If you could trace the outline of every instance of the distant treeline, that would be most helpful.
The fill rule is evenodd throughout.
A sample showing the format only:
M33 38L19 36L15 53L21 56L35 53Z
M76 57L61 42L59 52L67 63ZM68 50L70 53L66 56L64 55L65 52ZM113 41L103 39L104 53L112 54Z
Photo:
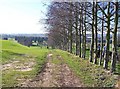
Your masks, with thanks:
M5 40L13 39L20 43L21 44L27 46L32 46L34 42L35 43L38 45L46 45L46 42L48 38L46 34L2 34L2 39Z
M13 38L17 36L20 36L25 37L23 36L28 37L47 37L47 35L45 34L1 34L2 36L2 38Z
M37 45L42 44L43 44L44 40L46 42L48 38L46 37L27 37L23 36L25 37L20 36L16 36L15 39L16 40L21 44L29 47L32 46L33 41L35 43L37 43ZM44 45L46 45L45 43Z
M36 45L47 45L46 42L47 44L48 37L47 36L45 37L46 36L42 37L44 36L38 37L39 36L33 37L35 36L30 36L26 35L28 36L16 35L18 36L12 35L6 35L2 36L2 39L5 40L13 39L17 41L17 42L21 44L29 47L33 45L33 43L36 43Z

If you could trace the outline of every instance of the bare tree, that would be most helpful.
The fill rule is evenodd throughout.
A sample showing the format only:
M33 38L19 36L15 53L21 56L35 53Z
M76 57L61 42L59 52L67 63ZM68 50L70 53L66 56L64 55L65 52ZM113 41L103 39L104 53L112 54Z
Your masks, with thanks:
M91 40L90 53L90 62L93 62L94 49L94 12L95 2L93 2L92 13L92 36Z
M98 41L97 43L98 40L97 35L97 2L96 0L95 7L95 31L94 29L95 36L93 37L95 37L94 41L95 39L94 49L95 53L94 51L94 59L93 63L96 64L97 64L97 55L98 57L97 53L97 49L98 45L97 46Z
M117 35L118 21L118 10L119 6L118 5L118 1L116 1L114 6L115 12L115 18L114 23L115 21L115 26L113 31L113 35L112 38L113 36L112 41L112 55L111 68L111 72L114 72L116 70L116 66L117 54Z

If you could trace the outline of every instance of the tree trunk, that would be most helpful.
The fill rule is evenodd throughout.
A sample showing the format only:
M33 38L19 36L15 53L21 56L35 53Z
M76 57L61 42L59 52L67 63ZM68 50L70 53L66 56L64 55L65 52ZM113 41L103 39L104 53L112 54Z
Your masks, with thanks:
M94 29L95 33L95 45L94 46L95 50L94 55L94 62L92 63L97 64L97 39L98 41L97 36L97 2L96 0L95 13L95 31Z
M70 26L70 53L72 53L72 26ZM71 25L72 25L72 24L71 23Z
M113 36L112 41L112 54L111 67L111 72L114 72L116 68L116 64L117 54L117 33L118 19L118 2L116 2L115 5L115 25L113 33L113 34L112 38Z
M70 32L70 53L72 53L72 42L73 42L72 38L73 40L72 35L72 5L70 5L70 10L71 8L70 13L70 21L69 19L70 23L70 30L69 28Z
M80 20L79 23L80 21L79 32L79 57L81 57L81 32L82 20L82 10L79 12L81 13L80 16Z
M84 17L84 13L83 12L84 12L82 9L82 59L83 57L85 60L85 44L86 46L85 41L85 31L84 26L85 28L85 21L84 23L85 18ZM82 8L83 9L84 3L83 4Z
M82 58L86 59L85 58L85 36L83 27L84 25L83 26L84 20L82 23ZM82 20L83 20L83 19L82 18Z
M104 62L103 67L106 69L108 69L108 65L109 57L109 50L110 36L110 2L108 2L108 6L107 17L108 17L107 20L107 28L106 41L106 49Z
M76 17L75 15L76 23L75 21L76 29L75 27L76 31L76 55L80 54L79 53L79 48L78 47L79 43L78 39L79 41L78 30L78 18L77 5L77 1L75 5L76 5Z
M76 54L77 56L79 54L78 43L79 45L78 38L79 40L78 35L78 30L76 26Z
M81 57L81 26L79 29L79 57Z
M92 35L91 42L90 53L90 57L89 58L90 62L93 62L94 49L94 7L95 3L93 2L92 15L93 16L92 23Z
M81 21L81 25L82 35L82 58L84 58L84 29L83 28L84 24L83 13L83 3L81 8L82 10L82 14L81 12L82 16L81 19L82 17Z
M84 60L86 56L86 29L87 31L86 26L86 1L85 3L85 19L84 26L85 24L84 28L85 26L84 37L84 47L85 45L84 50Z
M68 36L68 40L67 47L69 53L70 51L70 30L68 28L68 34L67 32Z
M103 58L103 54L102 56L103 52L103 34L104 26L104 22L102 19L102 25L101 38L101 48L100 55L99 64L100 66ZM104 20L104 16L102 12L103 17L102 15L102 17ZM104 7L104 2L103 5Z

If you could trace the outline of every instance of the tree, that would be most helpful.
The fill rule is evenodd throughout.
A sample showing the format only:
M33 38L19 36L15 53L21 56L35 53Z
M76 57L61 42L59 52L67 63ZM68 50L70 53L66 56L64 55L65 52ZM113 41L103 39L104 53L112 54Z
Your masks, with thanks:
M88 30L92 32L91 37L90 54L89 61L95 63L93 64L97 64L98 62L98 55L100 55L99 65L101 65L103 61L103 67L106 69L108 69L109 56L110 52L110 32L113 32L113 46L111 46L115 49L111 49L115 52L111 53L114 55L116 51L115 47L116 45L115 41L116 35L117 33L115 32L117 27L115 27L114 26L114 31L112 31L112 24L114 19L113 17L114 13L113 6L115 3L111 2L97 2L97 0L96 1L92 3L88 2L54 2L50 5L50 9L48 14L49 30L49 35L50 37L48 39L51 44L55 47L69 52L71 53L75 53L81 57L85 59L86 55L86 43L87 45L86 38L86 33ZM103 49L103 31L105 31L107 32L106 37L106 50L105 55L106 56L102 57ZM98 54L98 31L102 31L101 38L101 45L100 54ZM113 60L115 56L111 56L113 57L111 64L113 69L114 67L115 69L115 60ZM115 26L116 26L117 22L115 22ZM73 48L75 48L75 51L73 51ZM116 15L115 18L116 20ZM104 58L104 62L103 60Z
M106 51L105 50L104 63L103 63L103 66L105 69L108 69L109 55L110 54L110 50L109 49L110 48L110 33L112 28L110 28L110 26L111 24L110 24L113 19L111 18L114 15L112 6L113 6L111 2L107 2L106 5L102 9L101 6L98 4L98 6L101 11L103 14L104 15L104 19L101 19L104 20L106 22L106 29L107 29L107 33L106 33ZM107 14L106 14L106 11L107 11ZM107 9L106 8L107 8ZM105 9L106 9L106 10ZM104 19L105 19L105 20Z
M94 59L93 63L96 64L97 64L97 46L98 48L97 41L98 41L97 34L97 2L96 0L95 9L95 31L94 29L95 37L94 35L95 39L94 50L95 51L94 54Z
M110 36L110 2L108 2L107 13L107 28L106 41L106 49L104 62L103 67L106 69L108 69L108 65L109 55L109 50Z
M92 36L91 40L90 53L90 62L93 62L94 49L94 12L95 2L93 2L92 13L92 18L93 16L92 21Z
M101 65L103 57L103 37L104 25L104 20L102 20L102 25L101 38L101 49L100 56L99 65ZM102 12L102 19L104 19L104 14ZM104 3L102 3L102 4L104 8Z
M114 72L116 70L116 66L117 52L117 35L118 21L118 10L119 6L118 5L118 1L116 1L114 6L115 12L115 19L114 23L115 21L115 26L113 31L112 42L112 55L111 68L111 72Z
M78 31L79 33L78 28L78 18L79 14L78 16L78 10L77 5L78 7L78 2L75 2L75 23L76 35L76 40L75 38L76 44L76 55L80 54L79 53L79 47L78 49L79 43L79 35Z

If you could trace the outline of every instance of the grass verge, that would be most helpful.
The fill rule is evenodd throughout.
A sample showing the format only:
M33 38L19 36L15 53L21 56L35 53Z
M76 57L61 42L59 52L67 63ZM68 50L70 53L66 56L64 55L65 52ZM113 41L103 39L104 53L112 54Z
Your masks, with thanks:
M54 50L53 54L56 55L61 55L64 60L65 63L68 64L68 65L75 73L80 79L84 84L85 86L90 87L112 87L116 84L116 80L117 80L114 74L112 74L109 72L104 70L101 66L95 65L91 63L90 64L88 60L84 60L80 58L79 57L64 51L58 50Z

